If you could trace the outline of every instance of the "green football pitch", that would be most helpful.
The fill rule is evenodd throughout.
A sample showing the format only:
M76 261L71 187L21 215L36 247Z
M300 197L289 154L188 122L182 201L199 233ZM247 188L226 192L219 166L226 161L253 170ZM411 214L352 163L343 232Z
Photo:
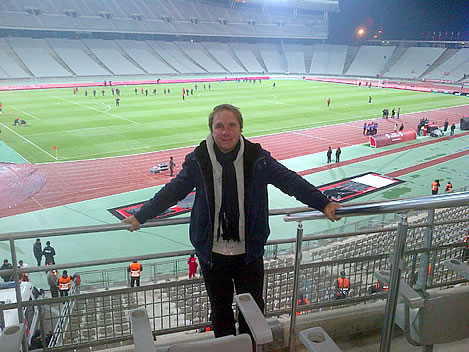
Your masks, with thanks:
M96 87L80 88L77 94L73 95L73 89L48 89L0 92L0 100L3 104L3 113L0 117L0 139L29 162L37 163L98 158L142 153L194 145L208 134L207 117L212 108L218 104L229 103L239 107L244 115L244 134L249 137L320 126L381 117L383 109L401 108L401 114L430 110L461 105L467 102L467 98L443 94L415 92L400 90L360 87L351 85L289 80L271 80L255 83L232 82L212 83L209 91L208 83L198 83L198 90L194 89L195 83L139 86L120 86L120 106L116 106L110 87ZM26 126L12 126L15 118L27 121ZM194 91L182 101L182 87ZM148 90L148 97L141 93L141 87ZM163 95L163 88L170 89L170 94ZM331 98L331 106L327 107L327 98ZM153 88L157 88L157 94L152 96ZM372 95L372 105L367 102ZM96 88L96 98L92 95ZM272 87L274 81L277 87Z

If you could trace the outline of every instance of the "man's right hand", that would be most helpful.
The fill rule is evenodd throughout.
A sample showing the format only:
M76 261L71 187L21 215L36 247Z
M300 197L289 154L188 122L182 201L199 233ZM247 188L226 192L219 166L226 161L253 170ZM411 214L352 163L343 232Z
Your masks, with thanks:
M132 216L121 221L123 223L127 223L131 225L128 230L131 232L135 231L140 229L140 225L141 225L139 221L132 215Z

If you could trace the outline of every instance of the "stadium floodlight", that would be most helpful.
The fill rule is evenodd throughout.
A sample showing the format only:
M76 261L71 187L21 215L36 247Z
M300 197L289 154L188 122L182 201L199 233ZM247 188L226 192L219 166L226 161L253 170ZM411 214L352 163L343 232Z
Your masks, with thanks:
M357 31L357 35L360 37L362 37L365 33L365 29L361 27L361 29L360 27Z

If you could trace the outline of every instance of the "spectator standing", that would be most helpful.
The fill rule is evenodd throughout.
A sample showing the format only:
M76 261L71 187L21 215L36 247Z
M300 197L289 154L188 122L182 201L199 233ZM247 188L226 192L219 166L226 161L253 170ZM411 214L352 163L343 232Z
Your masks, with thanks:
M176 163L175 165L172 155L170 158L169 164L170 172L170 176L173 176L174 174L174 168L176 167Z
M38 237L33 245L33 254L37 261L37 265L40 266L41 266L41 262L43 254L41 241Z
M336 163L339 163L340 161L341 149L339 146L336 151Z
M445 192L448 193L452 192L452 188L453 188L452 184L449 180L447 184L445 187Z
M143 270L143 266L135 260L129 265L128 270L129 274L130 272L131 281L130 286L134 288L135 282L138 288L140 285L141 270L142 272Z
M13 269L13 267L11 263L9 263L8 259L4 259L3 264L0 268L0 270L6 270ZM13 280L13 275L11 274L6 274L1 276L4 282L8 282Z
M188 258L189 274L189 279L193 277L195 277L195 275L197 271L198 264L194 254L191 254L189 258Z
M51 296L54 297L59 297L58 288L57 271L55 270L48 270L46 274L47 281L50 288ZM54 265L56 263L51 263L51 265Z
M437 179L432 182L432 195L434 195L438 194L438 189L439 191L440 184L438 179Z
M453 123L450 128L450 134L451 136L454 135L455 128L455 124Z
M68 275L67 270L64 270L62 275L59 277L58 282L58 288L60 293L60 297L67 296L69 295L69 292L71 288L71 283L72 279L70 275Z
M43 254L45 258L45 264L47 265L53 263L55 263L54 257L56 254L55 249L50 245L50 241L46 241L46 246L43 251Z
M443 131L446 132L448 128L449 124L449 122L447 118L444 123L444 127Z
M347 297L348 297L350 289L350 281L346 276L346 275L345 271L341 271L340 275L336 281L335 284L336 291L335 292L335 298L338 299L343 299Z
M130 224L129 231L139 230L140 225L175 204L195 188L196 194L191 214L190 237L200 263L205 284L212 308L212 323L216 337L236 334L235 322L232 308L234 288L238 292L250 293L262 312L264 310L264 302L262 297L264 276L263 259L264 246L269 235L267 189L268 184L272 184L286 193L296 197L300 202L324 212L331 221L336 221L335 211L341 206L337 203L329 202L328 198L299 175L283 166L258 144L254 144L242 136L243 118L238 108L228 104L224 104L215 107L209 116L210 133L193 152L187 155L181 171L150 200L143 205L137 213L122 222ZM241 314L239 333L250 331Z
M329 146L326 154L327 156L327 163L330 163L331 162L332 150L330 146Z

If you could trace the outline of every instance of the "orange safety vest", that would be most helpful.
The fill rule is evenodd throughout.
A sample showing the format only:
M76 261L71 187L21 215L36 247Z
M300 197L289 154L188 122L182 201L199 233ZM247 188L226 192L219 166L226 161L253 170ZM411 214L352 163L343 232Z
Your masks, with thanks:
M297 302L297 306L302 305L307 305L309 304L309 300L306 298L302 299L298 299ZM310 311L300 311L302 312L297 311L296 314L297 316L301 314L305 314L309 312Z
M452 184L450 183L446 185L445 190L447 192L451 192L452 188Z
M71 287L71 278L69 274L67 277L60 276L59 279L59 290L69 290Z
M466 237L463 242L465 242L467 244L467 248L469 248L469 235L467 236Z
M435 181L433 181L432 184L432 191L438 191L438 183Z
M340 277L336 280L338 280L338 287L341 289L348 290L350 285L350 280L348 278L344 278Z
M140 277L141 265L142 264L136 263L131 263L129 267L130 269L130 276L135 278Z
M384 284L382 286L382 290L383 292L387 292L388 290L388 285ZM381 285L381 284L379 281L376 286L377 290L378 290Z

